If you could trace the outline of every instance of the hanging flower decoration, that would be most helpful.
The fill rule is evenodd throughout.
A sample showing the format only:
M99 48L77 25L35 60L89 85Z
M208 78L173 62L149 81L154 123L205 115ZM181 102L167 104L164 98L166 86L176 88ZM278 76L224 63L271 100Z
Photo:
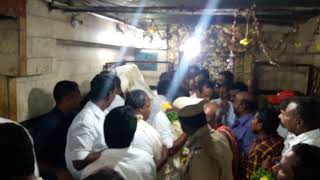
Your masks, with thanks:
M237 21L236 23L237 17L237 12L234 12L234 19L232 27L232 36L231 40L232 44L232 48L234 48L236 40L236 27Z
M241 45L245 46L249 45L252 41L251 39L245 38L241 40L240 43Z
M249 19L250 21L249 11L247 11L246 16L246 22L247 20L246 25L246 31L245 38L241 40L240 39L240 44L244 46L245 46L249 45L252 41L253 40L248 37L249 33Z
M297 48L301 48L302 46L301 42L300 41L296 41L294 44L295 47Z
M233 68L233 64L232 61L244 57L245 52L253 55L263 53L270 64L280 67L277 61L284 55L288 53L288 51L293 52L300 50L308 51L312 46L315 51L320 51L320 42L315 42L315 36L319 34L320 28L320 19L314 29L312 37L308 41L304 41L297 39L297 35L299 34L301 26L297 24L288 29L288 31L282 34L278 34L278 38L267 38L268 33L264 34L262 31L261 25L256 15L256 7L255 5L250 8L243 10L244 9L239 10L234 13L234 20L232 26L228 25L212 25L202 33L203 44L202 51L199 57L199 60L205 68L207 68L213 78L217 76L219 71ZM170 29L169 31L172 36L172 38L168 40L168 58L174 60L178 59L178 50L179 44L189 37L195 28L190 28L185 25L170 25ZM243 27L242 25L237 25L237 14L246 17L246 23ZM234 57L230 58L232 53Z
M256 33L258 41L259 44L262 51L268 59L270 64L275 66L280 67L275 61L273 57L270 55L269 50L270 52L269 48L265 42L265 41L261 34L261 29L260 24L257 17L256 16L255 10L256 6L254 4L251 9L253 18L253 23L255 26Z
M295 43L295 36L298 32L300 28L298 25L296 25L291 29L289 29L287 33L283 34L283 36L273 48L270 49L277 51L278 49L278 54L274 56L277 58L279 58L287 52L287 50L290 45ZM281 48L282 46L282 50Z
M315 40L315 36L319 34L320 26L320 20L318 17L316 26L312 34L312 36L309 41L308 40L304 48L304 51L307 52L312 45L312 42L313 44Z
M155 19L152 19L149 25L145 31L143 35L144 38L149 38L149 39L151 43L156 36L157 36L161 39L163 40L168 39L170 39L172 35L167 31L169 30L165 30L165 32L160 32L160 30L154 20Z

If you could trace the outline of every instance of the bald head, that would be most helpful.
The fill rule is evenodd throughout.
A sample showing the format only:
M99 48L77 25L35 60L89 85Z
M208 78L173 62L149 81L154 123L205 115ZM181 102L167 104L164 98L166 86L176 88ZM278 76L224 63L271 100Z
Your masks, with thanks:
M221 124L221 119L219 117L218 113L219 109L219 105L215 102L210 102L204 105L204 111L206 115L206 119L207 119L209 125L214 129L218 128Z
M207 117L210 117L210 119L213 117L215 117L217 110L218 112L219 106L217 103L213 102L208 102L210 103L206 103L204 106L204 111Z
M238 93L237 93L233 104L234 106L235 113L238 115L247 114L253 112L257 109L257 102L256 97L252 94L248 92L240 92Z

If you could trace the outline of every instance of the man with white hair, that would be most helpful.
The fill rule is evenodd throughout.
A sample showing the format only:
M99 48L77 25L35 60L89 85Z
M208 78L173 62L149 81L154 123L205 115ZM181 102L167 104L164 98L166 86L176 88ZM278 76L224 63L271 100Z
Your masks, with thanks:
M151 126L157 130L161 137L162 143L169 149L173 147L174 145L175 138L173 130L171 128L170 122L165 113L161 111L161 106L164 101L159 95L155 95L149 87L145 81L143 75L136 65L132 64L127 64L129 65L125 65L117 67L113 70L121 80L121 88L124 93L134 90L143 90L147 94L151 101L150 108L150 116L146 120Z

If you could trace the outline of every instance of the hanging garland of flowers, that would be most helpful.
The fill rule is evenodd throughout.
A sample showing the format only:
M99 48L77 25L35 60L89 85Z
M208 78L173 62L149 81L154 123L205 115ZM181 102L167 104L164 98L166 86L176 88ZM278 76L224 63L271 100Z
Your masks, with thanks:
M242 59L246 53L250 53L254 55L262 52L265 56L270 64L280 67L278 61L284 55L293 50L292 46L298 49L303 49L306 53L314 45L315 48L320 51L320 42L315 42L315 36L319 34L320 28L320 19L318 19L310 40L304 43L297 41L297 36L302 30L301 26L297 25L290 27L286 33L278 34L280 38L267 38L266 34L262 34L262 25L256 15L256 7L254 4L251 8L235 12L234 17L233 25L211 25L208 29L204 31L202 39L203 39L203 45L201 53L199 57L199 62L210 71L212 77L215 77L220 70L232 69L233 64L232 63L233 59ZM178 38L171 38L177 40L179 43L169 40L172 50L178 48L180 44L192 34L189 28L183 27L180 26L176 26L174 31L170 31L173 37L178 36ZM240 16L245 16L247 24L243 25L237 25L237 18Z
M237 13L236 11L234 14L234 19L232 27L232 36L231 40L232 46L230 52L229 57L226 61L228 62L227 70L231 70L233 67L234 60L235 56L233 52L234 46L235 48L236 38L236 27L235 29L236 25Z
M288 46L292 44L297 48L302 48L304 51L304 53L307 53L310 48L315 41L315 36L319 34L320 26L320 19L317 19L317 22L310 39L306 41L304 47L300 41L295 41L295 39L297 35L301 29L300 26L297 25L286 33L283 36L273 48L269 46L265 39L263 37L261 31L261 27L259 23L258 18L256 17L256 13L255 9L256 7L255 5L251 7L251 10L253 18L253 23L259 44L262 51L268 59L270 64L275 65L278 67L280 66L276 63L276 59L280 58L283 54L284 55L287 50ZM280 52L277 55L273 56L271 55L271 51L278 51ZM320 43L316 44L316 48L320 50ZM280 51L279 50L282 45L283 47Z
M292 44L294 42L294 38L298 31L300 27L297 24L295 27L289 30L288 31L288 32L284 34L282 39L280 39L276 45L272 48L270 49L275 50L281 49L280 48L282 45L283 47L275 57L278 58L280 58L287 50L290 44Z
M320 28L320 20L318 17L317 22L315 29L313 31L312 36L309 41L308 40L304 48L304 51L307 52L315 41L315 36L318 35Z
M268 59L268 60L271 65L275 65L275 66L279 67L279 66L276 62L274 58L269 52L270 52L270 48L267 45L265 40L261 34L261 27L257 17L256 16L255 10L256 6L254 4L251 9L253 20L253 24L255 27L256 34L258 41L260 47L262 51Z

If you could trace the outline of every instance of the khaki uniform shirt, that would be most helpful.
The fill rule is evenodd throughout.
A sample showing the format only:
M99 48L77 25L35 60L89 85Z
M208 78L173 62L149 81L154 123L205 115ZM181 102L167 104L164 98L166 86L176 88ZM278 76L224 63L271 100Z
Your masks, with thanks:
M223 135L216 131L211 129L207 126L200 128L190 139L189 144L190 153L187 162L185 170L183 179L192 180L233 180L232 169L232 152L229 144L227 140Z

